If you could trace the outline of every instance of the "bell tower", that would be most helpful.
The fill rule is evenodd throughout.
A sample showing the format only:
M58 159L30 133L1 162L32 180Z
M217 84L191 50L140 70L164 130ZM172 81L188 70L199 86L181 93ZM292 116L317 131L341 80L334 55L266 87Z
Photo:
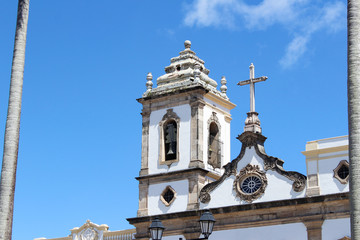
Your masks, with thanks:
M149 72L146 78L146 92L138 100L142 105L142 142L141 169L138 177L139 185L139 202L138 217L198 209L199 205L199 194L202 187L206 184L218 179L223 172L222 167L230 161L230 123L231 119L230 110L236 106L228 100L226 93L227 89L225 76L221 80L221 88L217 89L218 83L207 75L211 72L204 66L204 61L197 57L195 52L191 50L191 41L185 41L185 49L181 51L179 56L171 58L169 66L165 67L165 74L157 78L156 87L153 87L153 76Z

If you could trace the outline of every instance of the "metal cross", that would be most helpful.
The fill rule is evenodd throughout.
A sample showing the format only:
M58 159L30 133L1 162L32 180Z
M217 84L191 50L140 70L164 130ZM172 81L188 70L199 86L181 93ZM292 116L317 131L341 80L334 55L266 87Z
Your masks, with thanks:
M249 68L250 70L250 79L244 81L240 81L237 85L239 85L241 86L250 84L250 112L255 112L255 83L264 81L268 78L265 76L263 76L258 78L254 78L254 66L252 62Z

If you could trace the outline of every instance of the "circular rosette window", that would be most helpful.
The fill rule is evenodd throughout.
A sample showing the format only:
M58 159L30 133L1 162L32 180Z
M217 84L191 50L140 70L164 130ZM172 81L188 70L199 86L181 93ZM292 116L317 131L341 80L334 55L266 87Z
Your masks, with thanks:
M240 171L239 175L237 175L235 180L234 183L234 188L239 198L248 202L251 202L255 200L261 196L264 192L267 185L267 180L265 172L261 171L258 166L254 166L249 164L247 166Z

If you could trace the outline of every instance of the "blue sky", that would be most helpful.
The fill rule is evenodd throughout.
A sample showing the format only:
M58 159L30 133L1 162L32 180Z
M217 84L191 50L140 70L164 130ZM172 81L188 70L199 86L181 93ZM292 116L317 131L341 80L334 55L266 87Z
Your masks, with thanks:
M248 79L250 62L255 64L255 76L269 76L268 80L256 85L256 109L259 113L264 135L268 137L265 147L268 154L284 159L284 169L305 172L305 157L301 154L307 141L347 134L346 71L346 2L342 0L262 0L252 1L248 0L124 1L65 0L61 1L31 1L30 9L23 95L20 144L14 214L13 239L18 240L40 237L52 238L70 235L70 229L84 224L87 219L99 224L108 224L111 231L130 228L125 218L136 216L138 200L138 186L135 178L140 170L141 152L141 105L135 101L146 89L146 74L151 71L155 79L164 73L164 67L169 65L170 59L184 49L183 42L188 39L192 41L192 48L210 70L210 77L220 82L221 76L226 75L229 99L238 106L232 111L231 155L234 159L240 151L240 144L235 138L242 131L249 105L249 88L236 86L237 81ZM0 141L3 142L7 107L17 6L16 1L1 1L0 9Z

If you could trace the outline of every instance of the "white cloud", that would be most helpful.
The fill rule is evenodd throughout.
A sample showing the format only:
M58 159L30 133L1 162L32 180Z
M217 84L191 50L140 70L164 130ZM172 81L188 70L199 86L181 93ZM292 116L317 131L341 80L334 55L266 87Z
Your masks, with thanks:
M294 37L285 50L285 53L279 62L284 67L289 67L297 62L298 59L306 52L308 43L310 42L312 35L319 31L323 30L329 33L333 33L346 26L346 7L344 3L338 0L332 1L319 6L320 1L302 0L264 0L257 4L250 5L242 0L195 0L189 7L188 5L184 22L187 26L208 27L225 27L232 29L238 26L243 26L250 30L263 30L274 25L281 25L291 33Z
M263 0L260 4L256 5L249 5L242 3L238 9L238 13L244 18L248 28L258 28L262 29L272 25L276 23L286 24L295 20L298 14L296 10L297 6L301 5L305 1L299 0Z
M195 25L208 27L209 26L217 26L224 25L231 28L233 26L234 18L233 6L238 4L236 0L196 0L193 4L187 7L187 14L184 21L186 25L191 26Z
M285 68L289 67L295 63L304 53L306 51L308 40L309 42L309 35L305 36L298 36L293 39L289 44L286 49L286 53L280 61L281 66Z

